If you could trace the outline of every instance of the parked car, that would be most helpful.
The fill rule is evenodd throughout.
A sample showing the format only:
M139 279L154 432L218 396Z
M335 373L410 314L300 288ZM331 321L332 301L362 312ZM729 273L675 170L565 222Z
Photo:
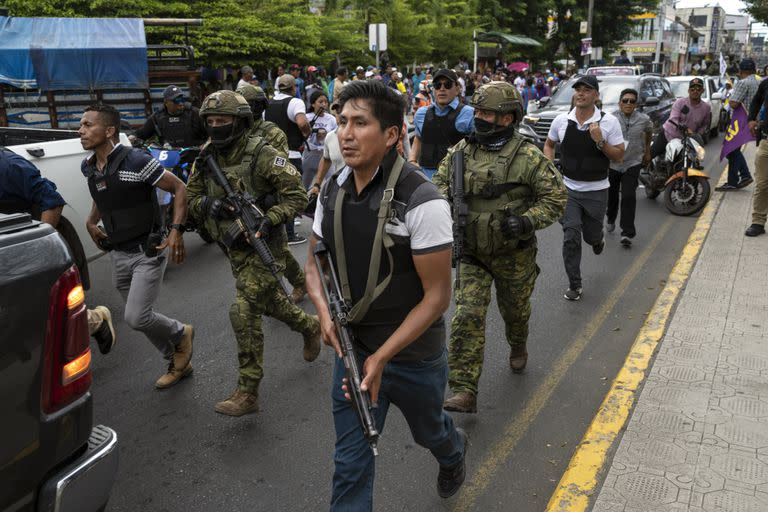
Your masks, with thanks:
M632 88L638 91L640 95L637 109L650 117L653 123L654 133L658 132L669 114L675 99L672 93L669 82L664 78L655 74L636 75L600 76L598 80L600 87L600 98L603 110L615 114L619 111L619 101L621 91L627 88ZM574 90L571 86L579 76L575 76L560 85L554 95L546 101L542 101L543 105L536 111L525 116L519 128L521 135L533 141L539 148L543 148L550 127L555 117L560 114L570 112Z
M600 76L613 76L620 75L624 76L629 75L642 75L642 67L633 65L615 65L613 66L603 66L591 67L586 70L586 74Z
M65 241L52 226L32 220L28 213L9 214L0 214L0 328L0 353L3 359L0 375L0 417L3 425L0 440L0 511L96 512L104 510L117 473L118 457L117 434L104 425L93 426L91 384L92 380L90 343L83 289L78 272Z
M704 81L704 91L702 95L702 100L710 104L711 109L710 128L704 139L705 143L711 139L717 137L721 118L721 111L723 108L722 93L720 91L719 77L705 76L696 76ZM688 97L688 84L695 76L674 76L667 78L671 86L676 98Z

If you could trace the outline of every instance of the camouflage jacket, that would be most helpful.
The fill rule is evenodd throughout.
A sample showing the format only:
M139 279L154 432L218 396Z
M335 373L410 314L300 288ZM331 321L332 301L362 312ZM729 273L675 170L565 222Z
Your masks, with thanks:
M252 128L250 134L259 136L265 139L269 145L276 149L282 156L287 158L288 152L289 151L287 137L285 134L275 123L260 119L255 120Z

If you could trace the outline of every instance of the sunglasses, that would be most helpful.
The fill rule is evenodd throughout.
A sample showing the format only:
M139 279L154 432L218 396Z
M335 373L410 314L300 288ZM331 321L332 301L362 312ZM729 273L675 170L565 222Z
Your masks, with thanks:
M178 104L184 104L185 102L184 98L182 96L178 96L180 97L174 98L173 103Z
M453 88L454 86L453 82L449 81L440 81L435 83L434 82L433 87L435 90L439 90L443 88L448 89Z
M626 104L636 104L637 102L637 100L633 98L623 98L622 100L621 98L621 103Z

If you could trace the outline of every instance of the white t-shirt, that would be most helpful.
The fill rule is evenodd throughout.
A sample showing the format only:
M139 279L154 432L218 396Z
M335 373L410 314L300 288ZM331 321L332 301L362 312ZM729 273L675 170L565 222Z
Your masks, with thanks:
M557 116L553 121L547 137L557 143L562 142L567 129L569 120L575 121L578 129L584 131L589 130L589 125L593 122L599 122L603 137L608 145L614 146L625 143L618 118L607 112L600 121L601 111L595 108L592 116L582 124L576 119L575 108L568 113L564 113ZM607 176L604 180L594 181L583 181L573 180L567 177L563 176L564 183L568 189L581 192L595 191L607 189L610 185Z
M323 150L323 158L331 161L331 166L328 172L328 175L335 174L336 171L344 167L345 163L340 148L338 137L338 133L336 129L333 130L326 135Z
M246 81L241 78L238 82L237 85L236 89L238 89L244 85L248 85L251 83L247 81Z
M390 235L409 237L411 250L415 254L422 254L431 252L442 247L450 247L453 242L452 220L450 207L446 199L434 199L425 202L406 212L404 222L400 222L397 218L387 223L385 228ZM322 223L324 207L319 197L318 199L313 225L313 232L317 237L322 238ZM348 179L352 179L352 168L346 167L337 178L337 182L340 186Z
M293 97L293 99L289 102L287 110L287 115L290 121L296 123L296 116L300 113L306 114L306 107L303 100ZM292 96L281 92L279 92L274 95L274 100L283 100ZM288 158L290 159L301 158L301 154L299 151L289 150Z
M458 77L458 81L460 88L460 93L461 97L465 97L466 93L466 86L465 81L462 77Z
M513 85L517 88L518 92L522 93L524 89L526 84L526 80L519 76L514 80Z
M314 122L313 128L318 131L313 131L308 140L308 150L314 150L323 149L324 143L328 133L336 129L337 123L334 116L326 112ZM311 125L315 117L315 113L307 113L307 119Z

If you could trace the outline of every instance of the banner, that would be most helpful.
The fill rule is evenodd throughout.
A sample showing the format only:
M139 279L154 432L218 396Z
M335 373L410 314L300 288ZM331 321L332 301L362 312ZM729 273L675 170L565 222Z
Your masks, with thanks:
M730 153L744 144L755 140L755 137L750 133L748 125L748 115L741 104L737 109L731 111L731 118L730 123L725 133L723 144L720 156L720 161Z
M583 56L588 55L592 53L592 38L585 38L581 39L581 50L580 55Z
M724 80L727 70L727 65L722 52L720 52L719 59L719 69L721 81L722 82L726 81Z

